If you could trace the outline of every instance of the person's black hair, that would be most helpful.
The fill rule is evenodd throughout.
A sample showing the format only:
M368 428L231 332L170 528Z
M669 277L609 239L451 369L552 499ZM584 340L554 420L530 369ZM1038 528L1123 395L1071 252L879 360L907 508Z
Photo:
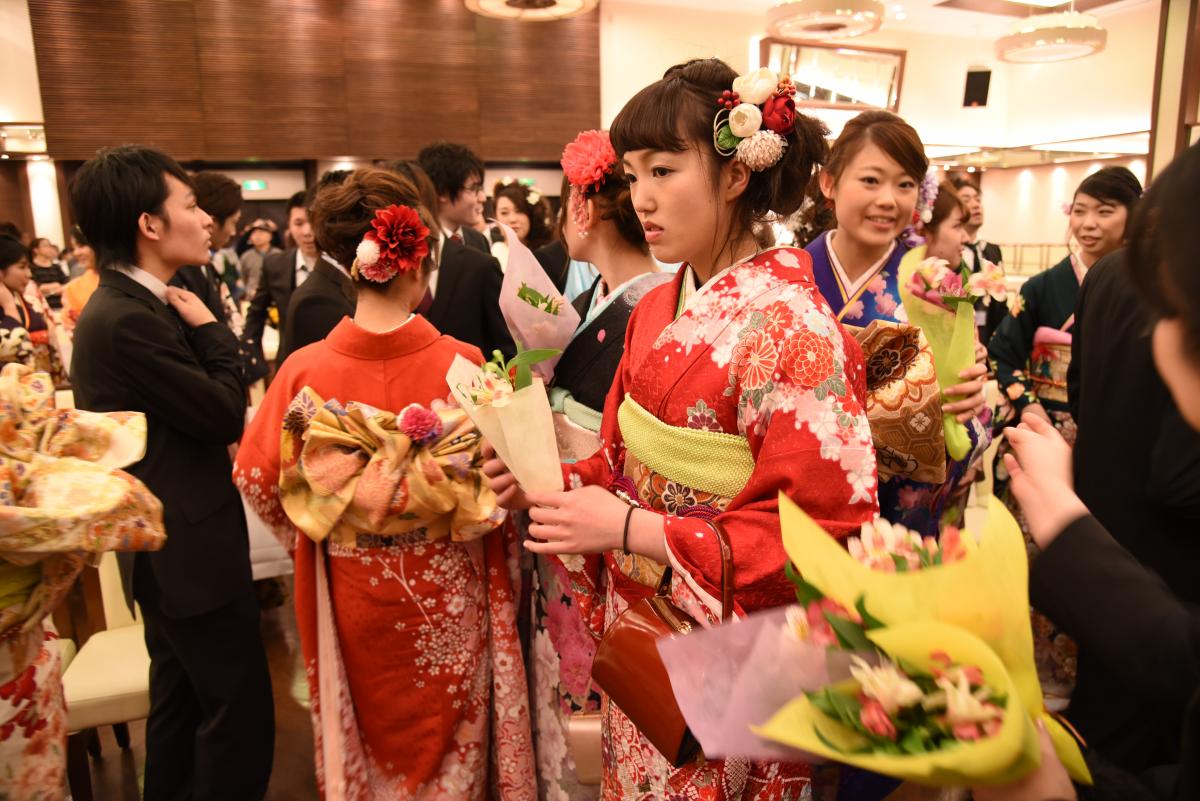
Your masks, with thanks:
M643 149L678 153L697 147L710 165L713 177L732 156L720 156L713 144L713 123L717 110L715 100L731 87L738 74L722 60L710 58L694 60L671 67L660 80L643 89L624 106L611 125L610 138L619 158L628 152ZM829 129L821 122L796 111L793 129L787 135L787 146L780 161L768 169L752 172L746 189L739 198L735 210L735 224L731 232L752 233L753 223L767 219L772 212L786 217L800 208L815 167L827 161L829 150L825 137Z
M224 174L212 171L203 171L193 174L193 184L198 206L212 218L218 228L227 220L241 210L243 203L241 186L235 181Z
M1143 192L1143 187L1135 175L1127 167L1111 166L1099 170L1085 178L1076 190L1075 195L1085 194L1105 203L1124 206L1129 212L1133 211Z
M1155 317L1181 320L1184 328L1186 345L1190 354L1200 361L1200 271L1196 264L1196 254L1200 252L1200 226L1196 225L1195 201L1200 191L1200 142L1188 148L1157 176L1138 204L1127 227L1129 238L1126 263L1134 278L1133 283Z
M0 270L6 270L11 266L17 263L28 260L28 250L19 240L5 235L0 235Z
M94 158L84 163L74 176L70 189L71 204L75 219L96 253L97 263L101 268L136 263L139 219L145 213L162 216L164 203L169 195L168 175L193 189L192 178L174 159L158 150L144 146L130 145L101 150Z
M951 177L950 182L956 191L966 188L971 188L978 194L982 195L982 190L977 182L968 178L963 175L959 174Z
M307 190L300 190L293 194L288 200L285 211L285 216L290 219L290 213L293 208L301 208L307 210L308 206L307 198L308 194Z
M43 242L50 243L49 239L42 237L35 237L31 242L28 251L29 258L32 261L37 250Z
M474 177L482 181L485 174L484 164L475 153L463 145L443 141L426 146L418 153L417 161L433 183L438 196L447 195L453 202Z
M72 226L70 232L70 236L74 241L76 245L91 247L90 242L80 227L77 224Z
M18 241L24 241L24 233L20 227L15 223L11 221L0 221L0 236L7 236Z
M351 170L328 170L320 176L316 184L308 188L306 192L306 206L309 210L311 218L311 210L317 195L329 186L334 186L343 184L351 173Z

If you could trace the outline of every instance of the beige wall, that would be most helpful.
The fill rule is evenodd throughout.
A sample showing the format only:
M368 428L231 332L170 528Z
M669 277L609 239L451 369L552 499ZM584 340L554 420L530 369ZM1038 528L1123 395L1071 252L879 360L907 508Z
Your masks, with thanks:
M0 106L0 122L43 122L43 116L30 21L26 0L0 0Z

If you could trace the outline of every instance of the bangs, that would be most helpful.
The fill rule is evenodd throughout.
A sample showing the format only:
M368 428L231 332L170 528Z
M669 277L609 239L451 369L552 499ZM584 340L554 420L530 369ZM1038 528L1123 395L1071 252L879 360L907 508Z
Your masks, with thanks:
M662 79L639 91L622 109L614 120L610 130L610 140L619 159L628 152L638 150L682 152L688 149L688 133L681 113L689 88L683 82L672 79Z

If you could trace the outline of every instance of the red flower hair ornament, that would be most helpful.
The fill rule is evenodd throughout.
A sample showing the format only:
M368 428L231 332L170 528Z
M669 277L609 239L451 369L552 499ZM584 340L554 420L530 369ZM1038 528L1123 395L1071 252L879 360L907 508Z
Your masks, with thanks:
M570 185L584 193L597 190L612 171L617 161L617 157L607 132L596 130L588 130L582 132L570 143L564 149L560 163Z
M378 283L385 283L401 272L408 272L419 268L423 260L429 253L428 236L430 231L423 223L417 211L409 206L394 204L377 211L371 223L372 229L368 231L356 250L356 259L351 272L356 276L360 274L368 280Z

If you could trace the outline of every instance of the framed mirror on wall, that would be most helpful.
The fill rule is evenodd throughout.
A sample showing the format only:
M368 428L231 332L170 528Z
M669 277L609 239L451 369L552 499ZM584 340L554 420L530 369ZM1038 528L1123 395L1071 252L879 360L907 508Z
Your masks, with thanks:
M760 64L778 72L789 74L797 88L796 101L798 106L825 108L898 110L904 70L906 51L853 45L791 41L764 37L760 44Z

